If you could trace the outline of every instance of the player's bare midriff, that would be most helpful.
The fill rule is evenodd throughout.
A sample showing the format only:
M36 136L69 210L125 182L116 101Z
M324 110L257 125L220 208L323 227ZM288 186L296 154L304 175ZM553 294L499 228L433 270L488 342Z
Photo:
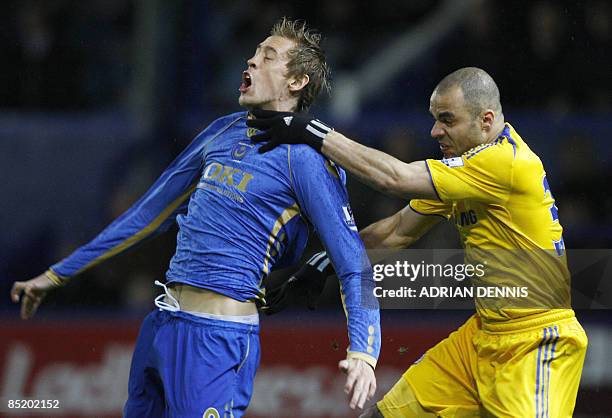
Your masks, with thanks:
M257 309L254 302L242 302L212 291L184 284L175 283L169 289L173 296L180 303L180 309L184 311L205 313L217 315L237 315L237 316L257 314Z

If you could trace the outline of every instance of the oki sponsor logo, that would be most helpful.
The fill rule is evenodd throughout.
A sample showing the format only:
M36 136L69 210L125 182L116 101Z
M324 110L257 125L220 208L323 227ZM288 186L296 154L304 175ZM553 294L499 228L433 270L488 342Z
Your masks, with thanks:
M210 180L236 189L245 193L248 183L253 179L253 175L236 168L230 166L226 166L216 162L213 162L206 167L203 174L203 180Z

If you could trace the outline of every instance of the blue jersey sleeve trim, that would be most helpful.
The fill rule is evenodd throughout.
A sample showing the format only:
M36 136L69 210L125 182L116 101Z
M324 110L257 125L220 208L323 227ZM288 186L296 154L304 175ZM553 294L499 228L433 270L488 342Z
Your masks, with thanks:
M467 155L466 159L470 159L478 154L484 150L487 149L492 146L497 145L498 142L496 141L485 145L482 145L480 148L473 152L468 155Z
M498 138L496 142L500 143L502 142L504 138L513 146L513 156L516 157L516 153L517 145L513 138L512 139L510 128L507 124L505 127L502 132Z
M410 203L409 202L408 206L411 210L417 214L424 216L436 216L444 219L447 220L447 217L439 214L430 214L421 212L412 207Z
M512 144L513 148L513 156L516 157L516 150L517 146L515 141L510 137L512 136L508 136L506 137L509 143Z

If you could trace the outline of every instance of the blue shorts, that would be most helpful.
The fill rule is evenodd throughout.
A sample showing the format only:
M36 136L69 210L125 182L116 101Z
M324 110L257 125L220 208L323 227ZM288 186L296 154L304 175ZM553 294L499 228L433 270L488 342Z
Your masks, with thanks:
M128 398L124 410L124 418L230 418L242 416L251 398L253 383L260 356L258 326L197 317L186 313L155 310L144 319L133 355L129 379Z

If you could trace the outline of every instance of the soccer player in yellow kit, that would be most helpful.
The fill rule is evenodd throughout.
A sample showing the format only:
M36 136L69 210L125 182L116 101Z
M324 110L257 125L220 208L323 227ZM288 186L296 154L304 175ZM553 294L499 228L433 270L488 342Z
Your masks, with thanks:
M490 273L481 279L484 285L524 286L530 291L529 302L524 306L493 302L489 299L476 298L476 314L447 338L426 352L422 358L410 367L385 397L360 417L370 417L571 417L574 406L587 345L587 337L570 306L569 275L557 209L541 161L509 123L505 123L498 89L493 79L483 70L470 67L452 72L438 84L430 99L430 112L435 120L430 135L439 142L444 158L408 163L355 142L306 115L267 115L267 122L260 121L256 127L263 129L262 140L270 139L269 148L280 142L306 142L374 188L395 196L413 198L408 206L394 215L366 227L360 234L368 248L405 248L417 240L441 219L452 219L459 230L467 257L487 259Z

